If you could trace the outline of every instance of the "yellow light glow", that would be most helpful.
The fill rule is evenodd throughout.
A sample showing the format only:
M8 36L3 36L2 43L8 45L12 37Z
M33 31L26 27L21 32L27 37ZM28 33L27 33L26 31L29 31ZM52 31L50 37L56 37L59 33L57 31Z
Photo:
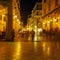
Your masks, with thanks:
M5 17L5 15L3 15L1 16Z
M13 60L15 60L19 59L21 55L21 43L20 42L16 42L15 47L15 49L13 53ZM14 58L15 56L15 59Z
M19 24L22 24L20 22L19 20Z
M46 24L44 23L43 23L44 25Z
M20 22L18 18L17 20L19 22Z
M57 20L55 17L54 19L55 23Z
M42 45L43 47L43 51L45 51L46 47L46 43L45 41Z
M17 15L15 15L14 18L17 18Z
M55 24L58 25L58 23Z
M39 31L37 32L42 32L42 28L41 28L37 30Z
M37 26L34 27L37 28Z
M52 18L50 21L52 22Z
M50 21L47 22L50 23Z
M34 41L37 41L37 37L38 38L36 34L35 33Z
M50 55L50 47L48 47L47 50L47 54Z

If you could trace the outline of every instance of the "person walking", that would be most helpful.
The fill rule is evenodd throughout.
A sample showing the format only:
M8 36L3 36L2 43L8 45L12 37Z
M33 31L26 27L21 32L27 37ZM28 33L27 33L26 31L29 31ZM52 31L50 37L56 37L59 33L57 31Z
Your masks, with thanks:
M34 37L35 33L33 29L31 34L32 36L32 41L34 41Z
M13 28L12 33L12 41L14 41L15 33Z

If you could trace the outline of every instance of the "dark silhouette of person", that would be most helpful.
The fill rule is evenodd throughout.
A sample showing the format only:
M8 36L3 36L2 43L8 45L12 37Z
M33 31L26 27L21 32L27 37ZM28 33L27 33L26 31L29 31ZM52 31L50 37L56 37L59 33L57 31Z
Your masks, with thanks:
M12 33L12 41L14 41L15 33L13 28Z
M32 41L34 41L34 37L35 33L33 29L31 35L32 33Z

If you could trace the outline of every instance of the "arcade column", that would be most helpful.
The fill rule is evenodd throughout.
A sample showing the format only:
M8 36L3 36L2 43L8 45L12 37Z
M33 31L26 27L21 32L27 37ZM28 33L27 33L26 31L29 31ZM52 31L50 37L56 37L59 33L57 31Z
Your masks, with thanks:
M8 5L8 15L6 27L6 40L8 41L12 41L12 35L13 23L13 16L12 5L12 1L14 0L8 0L7 7Z

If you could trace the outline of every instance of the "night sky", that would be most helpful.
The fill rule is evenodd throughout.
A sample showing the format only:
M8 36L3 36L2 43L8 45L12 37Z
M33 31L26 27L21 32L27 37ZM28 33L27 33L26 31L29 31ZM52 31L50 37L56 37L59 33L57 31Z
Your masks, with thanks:
M21 11L20 9L22 18L21 19L23 20L24 24L25 26L27 22L27 18L30 13L31 15L31 12L36 2L39 2L37 1L41 2L41 0L22 0L20 1L20 5Z

